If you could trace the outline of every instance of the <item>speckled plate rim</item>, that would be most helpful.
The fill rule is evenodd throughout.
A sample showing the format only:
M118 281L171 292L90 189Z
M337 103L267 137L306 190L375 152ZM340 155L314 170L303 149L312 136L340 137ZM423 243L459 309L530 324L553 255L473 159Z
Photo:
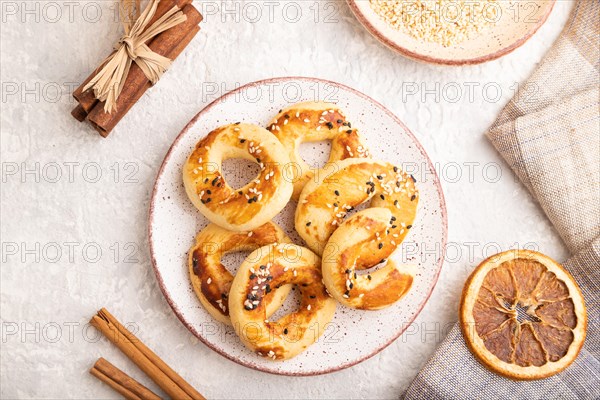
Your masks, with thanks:
M379 102L359 91L348 86L336 82L318 78L292 76L273 78L252 82L239 87L212 101L190 120L176 138L167 152L159 169L154 183L150 201L148 221L148 240L152 266L162 293L171 308L181 323L203 343L212 350L224 357L236 363L252 369L276 375L293 376L313 376L326 374L342 370L358 364L376 355L396 340L418 316L429 299L437 283L444 262L448 231L447 212L443 191L436 171L432 162L419 141L400 119ZM333 85L344 89L374 104L404 129L426 161L428 166L432 172L434 185L439 195L442 220L442 240L441 253L436 265L436 271L430 288L424 300L419 304L413 317L389 341L368 354L346 363L341 364L336 367L314 372L297 372L277 371L266 369L257 364L243 361L217 348L203 338L199 331L184 318L183 314L171 297L167 289L157 266L155 251L152 238L152 228L154 221L154 211L155 201L158 190L158 182L162 175L166 166L170 160L172 151L193 125L207 112L215 105L236 94L248 88L267 84L280 83L286 81L305 81Z
M356 18L367 31L380 42L389 48L402 55L413 60L426 63L453 66L472 65L479 64L494 60L510 53L524 44L544 25L551 13L557 1L553 0L551 5L536 25L525 35L516 41L505 47L497 51L484 56L462 59L458 59L438 58L425 55L409 50L392 40L370 23L368 19L360 10L356 3L358 1L365 1L363 0L346 0L349 7Z

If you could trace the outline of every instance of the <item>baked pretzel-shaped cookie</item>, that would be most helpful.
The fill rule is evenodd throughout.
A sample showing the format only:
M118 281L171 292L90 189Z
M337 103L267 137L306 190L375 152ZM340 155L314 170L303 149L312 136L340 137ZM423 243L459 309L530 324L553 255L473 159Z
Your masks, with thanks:
M241 266L231 286L229 302L231 320L235 330L243 343L258 355L275 360L290 359L303 351L320 337L335 314L336 303L328 294L322 282L321 259L309 249L292 244L280 244L263 247L250 254ZM267 311L272 298L267 297L271 291L288 284L297 285L302 297L299 310L283 317L276 321L269 321Z
M369 310L376 310L389 306L404 296L411 287L413 280L412 274L405 272L392 260L388 260L386 265L377 271L367 274L357 274L356 270L364 270L380 263L382 257L389 257L390 250L397 247L396 238L391 233L391 226L396 222L391 220L392 214L389 209L381 207L367 209L359 212L345 221L341 225L331 236L325 248L322 264L322 271L325 285L334 298L348 307Z
M411 227L416 215L418 200L418 192L415 186L415 179L404 172L398 167L386 162L353 158L334 163L334 172L319 171L318 179L310 181L302 191L295 214L295 226L297 231L311 249L320 255L331 235L341 224L346 215L357 206L370 200L370 207L381 207L387 209L391 212L389 234L392 238L387 249L385 242L379 254L388 251L388 256L401 243ZM374 246L369 244L369 250Z
M212 222L226 229L236 231L248 231L257 228L270 220L285 207L291 196L293 189L291 181L284 176L284 170L290 163L287 153L276 137L263 128L249 124L236 123L215 129L198 143L183 167L183 179L187 195L195 206ZM255 162L261 167L258 176L240 189L234 189L227 184L222 173L222 161L230 158L244 158Z
M293 167L289 170L294 184L293 199L297 200L303 188L314 176L314 172L308 164L303 160L298 151L300 144L304 142L311 142L325 140L332 140L329 162L339 161L348 158L366 158L370 157L368 149L362 143L357 130L351 126L342 112L335 104L324 102L303 102L291 106L280 111L271 123L268 128L281 142L288 152Z
M260 247L274 243L289 243L290 239L274 222L269 222L249 232L235 232L224 229L214 224L210 224L197 234L195 242L188 254L188 268L193 288L202 305L215 319L231 326L228 307L228 301L231 284L234 277L221 262L223 256L232 252L255 250ZM287 285L273 291L267 312L269 316L279 308L289 293L291 286Z

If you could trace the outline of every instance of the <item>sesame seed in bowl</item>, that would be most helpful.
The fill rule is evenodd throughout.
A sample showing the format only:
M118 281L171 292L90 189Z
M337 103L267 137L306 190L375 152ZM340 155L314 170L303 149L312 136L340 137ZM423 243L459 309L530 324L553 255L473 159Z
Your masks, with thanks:
M455 65L476 64L492 60L507 54L524 44L546 21L554 6L556 0L533 0L525 2L512 0L346 0L360 23L378 40L395 51L407 57L420 61L438 64Z

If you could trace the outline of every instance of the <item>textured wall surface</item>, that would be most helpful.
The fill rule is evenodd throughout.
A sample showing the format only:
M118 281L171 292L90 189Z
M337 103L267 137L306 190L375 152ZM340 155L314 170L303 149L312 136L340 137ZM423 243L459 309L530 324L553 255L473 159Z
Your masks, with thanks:
M124 322L131 322L141 338L209 398L397 398L433 351L457 317L457 305L464 280L477 263L492 253L516 247L534 246L561 261L567 252L542 212L482 134L545 54L565 23L572 2L560 0L545 26L527 43L505 58L478 66L450 68L420 64L392 53L373 39L355 20L345 2L304 0L297 2L195 2L205 15L202 30L157 86L146 94L106 140L71 117L71 90L105 57L119 34L112 1L54 2L39 1L15 2L2 0L1 37L2 262L1 273L1 398L116 398L115 393L86 373L98 356L104 356L154 389L154 385L108 342L85 324L98 308L105 306ZM221 357L196 340L175 317L158 288L149 260L146 233L149 196L160 164L173 139L192 116L211 101L240 84L271 77L293 75L314 76L344 83L373 97L399 116L418 138L439 168L449 213L449 249L439 282L424 310L404 335L381 353L355 367L328 375L300 378L276 376L250 370Z

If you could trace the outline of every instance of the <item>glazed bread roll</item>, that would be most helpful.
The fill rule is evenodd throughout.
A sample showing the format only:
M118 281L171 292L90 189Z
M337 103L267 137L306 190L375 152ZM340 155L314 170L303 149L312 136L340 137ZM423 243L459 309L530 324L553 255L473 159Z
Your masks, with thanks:
M299 354L316 341L323 333L335 313L336 303L328 294L322 282L321 267L321 259L309 249L292 244L281 244L262 247L251 253L241 266L231 286L229 302L231 320L238 336L246 346L260 356L275 360L289 359ZM276 321L268 321L268 311L270 304L272 291L288 284L296 285L302 296L299 310L283 317Z
M228 306L229 291L234 277L221 262L223 256L230 253L242 251L252 251L269 244L286 243L291 241L280 228L273 222L269 222L249 232L235 232L224 229L214 224L210 224L197 235L195 242L188 254L188 268L193 288L195 293L204 307L215 319L226 324L231 325ZM287 285L273 292L271 301L267 310L269 316L279 308L289 293L291 286Z
M362 210L342 223L338 229L332 234L325 248L322 264L322 271L326 287L336 300L345 305L352 308L368 310L376 310L387 307L399 300L409 291L413 281L413 275L408 268L397 265L394 261L387 259L399 244L391 233L391 226L396 222L391 220L392 215L388 208L379 207ZM373 272L367 273L356 273L382 263L386 262L385 266Z
M238 123L224 126L216 129L199 141L183 168L183 180L188 197L203 215L217 225L232 231L249 231L255 229L269 221L284 208L292 195L293 187L291 180L285 176L285 169L289 167L290 161L286 151L276 137L263 128L254 125ZM234 189L227 184L222 173L222 161L232 158L241 158L253 161L261 167L257 177L240 189Z
M295 216L296 230L314 252L321 254L332 233L340 226L347 214L360 204L370 201L370 207L380 207L388 209L391 215L390 235L393 239L389 246L394 246L402 242L410 229L416 215L419 195L413 178L405 173L398 167L389 163L367 159L347 159L334 163L337 165L331 171L319 173L318 179L308 182L301 194Z
M332 145L328 163L350 158L365 158L370 157L368 149L362 142L357 130L353 128L337 105L325 102L306 102L293 105L280 111L271 123L268 128L281 142L287 151L293 166L290 171L294 185L293 199L297 200L303 188L315 175L315 171L303 160L298 151L300 144L304 142L310 142L326 140L332 140Z

